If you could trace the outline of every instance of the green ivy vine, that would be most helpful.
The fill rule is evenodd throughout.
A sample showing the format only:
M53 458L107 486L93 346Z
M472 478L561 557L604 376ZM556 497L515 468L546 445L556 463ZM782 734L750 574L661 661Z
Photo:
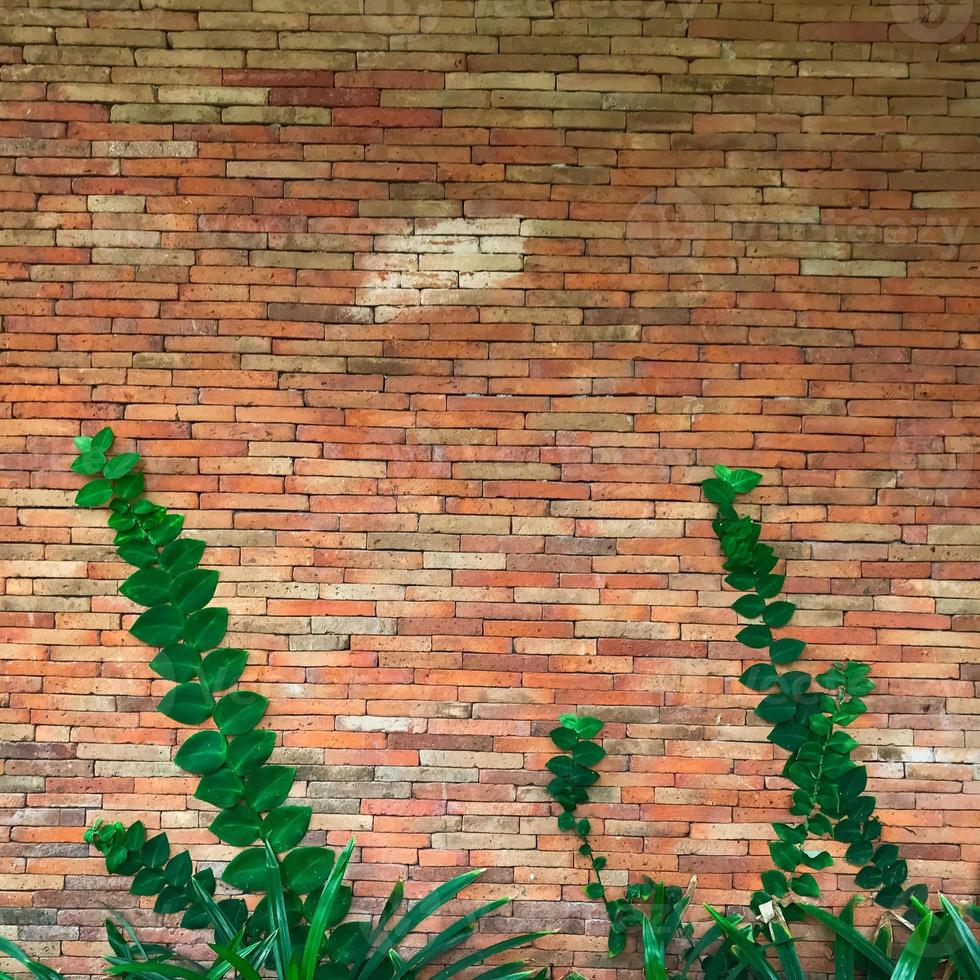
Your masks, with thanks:
M291 926L298 926L315 905L336 858L328 847L298 847L310 827L311 807L287 803L296 775L293 767L267 763L276 745L276 733L258 727L268 705L268 698L238 686L248 655L244 649L222 645L228 625L228 608L211 604L219 579L218 571L200 568L206 542L181 536L184 518L144 498L144 478L135 468L140 454L131 451L109 457L114 433L106 427L93 437L81 436L73 441L80 452L71 469L91 478L74 499L84 508L108 506L117 555L136 569L119 588L123 595L145 609L128 629L134 637L160 650L149 664L156 674L174 684L160 700L159 711L182 725L209 726L183 740L173 762L185 772L200 777L194 797L219 809L210 822L210 831L223 843L243 848L226 866L221 879L242 892L263 893L268 883L266 844L280 857L286 908ZM99 821L86 832L85 839L103 853L108 871L133 876L131 891L136 895L155 896L154 910L161 913L183 912L182 927L208 927L207 898L215 894L216 880L210 868L194 873L188 851L173 854L165 832L150 838L139 820L129 827ZM217 903L228 920L250 938L266 934L269 927L269 905L264 897L250 915L242 898L227 898ZM330 925L342 922L351 904L351 887L343 885ZM342 930L364 931L364 923L351 922L333 931L331 941L341 944L357 939Z
M782 904L787 918L799 918L790 895L818 897L819 885L810 871L830 867L834 861L828 851L807 849L809 838L830 838L846 844L845 861L857 867L856 884L875 891L875 902L886 908L925 902L926 885L905 886L909 869L895 844L879 843L883 826L875 814L876 798L866 793L867 768L851 757L858 743L844 730L867 710L863 697L875 690L867 664L841 661L814 678L802 670L782 670L800 659L807 644L791 636L774 637L773 631L788 625L797 607L792 602L778 599L786 577L773 571L778 563L773 548L760 542L761 523L735 511L735 500L761 483L761 474L748 470L715 466L715 475L701 484L706 498L718 506L712 525L725 557L726 584L743 593L731 606L742 619L761 621L742 627L736 638L752 652L766 650L766 659L749 666L739 678L743 685L765 695L754 712L772 726L768 740L789 753L781 774L794 785L790 813L798 822L771 824L777 838L768 845L775 868L762 874L762 888L754 893L750 904L757 913Z

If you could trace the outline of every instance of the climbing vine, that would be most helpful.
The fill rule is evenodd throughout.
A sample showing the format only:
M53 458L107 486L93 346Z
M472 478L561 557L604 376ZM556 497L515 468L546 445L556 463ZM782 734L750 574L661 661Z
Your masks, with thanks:
M846 844L845 861L857 867L856 884L874 890L876 903L889 908L927 898L925 885L905 886L909 869L895 844L879 843L883 826L875 814L876 798L866 793L867 767L851 758L858 742L844 730L868 710L863 698L875 689L866 663L839 661L815 678L803 670L782 670L802 658L806 642L791 636L774 636L773 630L787 626L797 608L794 603L776 598L784 587L785 575L773 572L778 562L772 547L760 542L761 523L736 511L735 499L757 487L762 475L749 470L715 466L715 476L702 484L705 497L718 506L713 528L725 557L726 584L743 593L731 606L742 619L759 621L741 628L736 638L752 652L766 650L766 658L748 667L739 680L751 690L765 694L754 713L773 726L767 739L789 753L781 773L794 785L790 815L801 819L793 823L773 823L776 839L768 845L775 868L762 875L762 888L751 897L754 910L785 901L789 893L809 897L819 896L819 886L810 871L829 867L834 861L826 850L812 851L805 846L810 838L829 838Z
M181 536L184 518L144 498L144 477L135 469L141 457L134 451L109 457L114 433L107 427L94 436L74 439L79 454L71 469L92 479L77 493L76 504L88 508L108 506L117 555L136 569L119 588L123 595L145 610L131 623L130 634L159 650L149 667L163 679L174 682L159 704L159 711L180 725L213 725L185 738L175 756L175 765L199 778L194 797L219 809L210 822L210 831L223 843L243 848L226 866L221 879L243 892L265 892L268 880L266 843L280 856L286 911L295 926L313 905L335 862L332 849L298 846L310 826L311 807L286 803L296 775L293 767L267 763L276 745L276 733L258 727L269 703L266 697L238 686L248 655L244 649L221 645L228 626L228 609L211 604L218 584L218 572L200 567L206 542ZM155 897L154 910L163 913L184 912L180 925L197 929L210 925L207 897L215 894L215 874L208 868L195 873L187 850L173 855L165 832L148 838L144 824L96 823L84 837L105 856L107 871L133 876L132 893ZM267 932L270 914L264 897L250 915L242 898L226 898L217 903L229 922L250 938ZM351 901L351 887L343 886L331 917L338 923L345 917Z

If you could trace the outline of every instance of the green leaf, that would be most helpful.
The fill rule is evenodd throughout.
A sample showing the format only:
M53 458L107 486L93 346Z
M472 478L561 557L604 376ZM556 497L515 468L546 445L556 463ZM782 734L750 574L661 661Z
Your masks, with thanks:
M740 683L754 691L765 691L778 682L778 676L770 663L760 663L751 666L740 676Z
M276 737L275 732L267 730L254 730L235 737L230 743L228 749L228 765L235 772L241 775L246 775L255 771L268 759L275 747Z
M170 591L174 604L186 614L193 612L206 606L214 596L219 579L219 573L215 570L209 570L197 568L180 574L173 579Z
M242 800L244 793L244 784L241 778L235 773L226 768L222 768L204 776L200 781L197 789L194 794L195 798L222 809L230 808Z
M292 787L295 776L295 767L276 765L268 765L261 768L247 779L246 786L246 799L257 812L267 812L277 807L284 802Z
M787 637L776 640L770 645L770 656L773 663L781 665L792 663L800 657L806 645L804 641Z
M756 586L756 590L759 596L765 599L770 599L777 595L783 588L785 581L785 575L768 574L760 577Z
M875 889L881 886L882 882L882 878L881 873L878 868L873 865L869 865L860 869L855 876L855 883L860 887L866 889Z
M733 610L739 615L745 618L752 619L757 618L762 615L765 605L763 599L759 596L755 594L746 594L737 599L732 605Z
M225 737L218 732L207 730L193 734L185 741L176 754L174 761L181 769L202 776L219 768L225 761L227 749Z
M775 628L785 626L790 620L797 607L793 603L785 601L781 601L768 604L763 613L763 620L769 626Z
M157 563L157 550L148 542L141 539L126 542L118 546L117 553L122 560L138 568L146 568Z
M135 876L130 888L131 894L143 896L155 895L163 888L165 881L162 871L155 868L142 868Z
M73 438L73 442L76 448L81 452L85 452L90 450L92 445L92 437L81 435Z
M307 806L279 806L266 816L262 824L262 835L276 852L286 851L296 846L303 838L308 830L312 814L311 808Z
M735 494L730 484L722 480L710 478L702 482L702 488L707 500L721 505L730 504L735 500Z
M151 607L167 603L169 597L170 577L164 572L157 568L144 568L129 576L120 586L119 591L127 598L140 605Z
M187 908L190 901L185 889L167 885L159 894L153 907L155 913L168 914L181 911ZM161 968L163 964L158 964L157 969Z
M165 604L152 607L138 617L130 628L129 632L143 642L153 646L166 646L179 638L184 628L185 621L182 613L171 605Z
M288 888L299 894L304 895L314 892L324 884L334 863L334 852L324 847L301 847L290 851L283 859L281 867L284 881Z
M107 479L114 480L126 476L134 467L138 462L140 458L139 454L134 452L129 452L118 455L109 461L104 468L103 474Z
M81 507L91 508L104 505L112 498L113 494L112 484L107 479L97 479L89 482L76 493L75 504Z
M188 617L183 632L184 639L187 644L202 652L216 647L224 636L227 628L228 616L228 609L221 607L212 607L197 611Z
M192 872L192 866L190 854L186 851L182 851L173 857L167 864L164 871L164 877L167 883L176 887L183 887L189 883Z
M809 734L808 729L804 725L792 719L777 723L768 736L769 741L789 752L795 752L808 741Z
M213 704L211 699L200 684L192 682L177 685L165 694L159 705L160 712L181 724L198 725L211 715Z
M246 664L248 655L246 650L232 648L220 648L212 652L203 661L203 676L209 688L213 691L224 690L234 685L240 678Z
M791 879L790 884L790 888L797 894L806 897L819 897L820 893L820 888L814 876L808 873L803 873Z
M196 567L203 556L206 545L203 540L188 538L183 538L170 543L163 551L160 557L161 565L172 574L176 575Z
M90 450L82 453L75 459L71 466L72 470L81 475L92 475L100 473L106 461L106 457L102 452L95 450Z
M104 453L113 445L114 436L111 427L103 427L90 441L91 448L95 449Z
M115 483L114 490L116 497L126 501L131 500L139 496L143 492L145 485L145 479L142 473L137 472L133 472L128 475L120 479Z
M932 912L927 910L906 942L891 974L891 980L914 980L919 974L919 968L923 961L930 954L930 934L934 916Z
M823 870L833 865L833 859L829 852L823 850L816 852L808 851L804 849L801 852L802 863L813 870Z
M748 492L755 488L762 480L762 475L756 472L746 469L736 469L730 475L727 482L729 482L736 494L743 494Z
M581 739L591 739L598 735L605 724L600 720L590 716L583 716L563 714L559 716L559 722L567 727L571 727L578 735Z
M158 523L147 529L148 536L154 545L163 546L173 541L180 533L183 527L184 521L183 515L170 514L166 516Z
M574 813L570 811L563 811L558 817L557 823L560 830L567 831L571 831L575 826L576 821L575 820Z
M782 897L786 894L788 887L788 880L785 874L777 870L768 870L762 873L761 878L762 883L765 890L769 895L776 897Z
M838 782L838 787L842 800L846 801L855 799L862 794L867 785L867 770L861 765L856 765L841 776Z
M954 950L954 956L959 972L963 978L972 977L980 977L980 946L969 927L957 908L945 896L940 895L939 900L957 940L957 945Z
M606 753L597 743L590 741L580 741L573 749L571 753L572 760L578 765L590 767L595 765L605 757Z
M161 833L148 840L143 847L140 854L141 861L147 867L157 869L162 868L169 856L170 847L168 838L165 833Z
M175 643L167 646L157 654L149 664L150 668L165 679L181 683L191 680L196 676L201 664L200 655L194 650L179 643Z
M802 855L800 849L794 845L781 841L770 841L768 846L774 864L782 870L792 872L802 860Z
M744 645L754 649L760 649L769 646L772 640L771 630L766 626L755 625L745 627L736 634L736 639Z
M580 740L574 731L564 727L557 727L550 732L550 737L554 744L560 749L564 751L570 750Z
M782 692L765 697L756 708L755 713L762 719L773 724L789 720L794 717L796 709L794 704Z
M242 891L249 892L264 892L267 879L267 873L264 847L250 847L237 855L230 861L221 876L222 880Z
M217 814L210 824L210 829L214 835L224 842L236 846L246 846L254 842L260 833L260 819L252 808L244 804L240 804L228 809L223 810Z
M850 945L862 956L869 960L875 968L884 972L886 977L891 977L893 966L892 962L875 945L870 942L842 918L815 906L805 903L800 903L800 907L804 913L825 925Z
M220 731L226 735L240 735L253 729L263 715L268 705L268 698L251 691L234 691L222 697L214 710L215 721Z

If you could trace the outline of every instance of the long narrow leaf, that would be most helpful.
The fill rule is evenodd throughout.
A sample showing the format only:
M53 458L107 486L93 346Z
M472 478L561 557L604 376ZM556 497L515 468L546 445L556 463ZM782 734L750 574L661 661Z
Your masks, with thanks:
M892 974L892 980L914 980L927 950L933 919L933 914L930 910L919 922L903 948Z
M237 952L217 944L213 944L209 947L234 967L239 974L242 980L262 980L261 976L255 968Z
M289 933L289 924L279 863L275 852L269 843L265 841L267 877L267 894L270 910L270 920L276 932L277 940L274 948L278 977L284 980L289 974L292 961L292 946Z
M370 949L388 925L402 903L404 898L404 882L400 879L394 885L379 916L377 923L369 935L367 944Z
M416 952L400 971L396 971L394 980L408 973L414 973L422 966L426 965L434 959L466 940L473 931L476 921L511 901L505 897L490 902L460 917L430 939Z
M369 958L364 961L349 980L359 980L363 977L370 977L389 953L408 935L483 873L483 869L476 869L457 876L442 884L416 903L383 938ZM300 980L310 980L305 976Z
M770 934L786 980L805 980L803 969L795 945L794 939L786 927L781 913L778 918L769 923Z
M234 928L210 893L200 884L196 878L192 877L191 884L198 901L204 909L210 920L215 931L215 937L222 945L230 946L236 933Z
M346 845L334 864L318 900L312 917L309 921L309 928L300 967L299 980L313 980L320 957L320 952L330 916L354 849L355 842L352 838Z
M684 966L684 971L687 972L699 958L703 954L708 950L711 945L723 937L721 929L716 925L711 925L689 951L685 959Z
M835 980L854 980L855 972L855 947L839 934L834 937L834 962ZM841 911L840 918L842 923L853 928L855 897L850 899Z
M722 931L736 953L740 954L739 958L755 973L765 980L779 980L768 963L763 952L758 945L742 933L733 923L710 906L704 906Z
M953 955L959 971L963 976L963 980L977 980L980 976L980 945L958 910L945 896L940 895L939 900L951 924L955 945L953 951Z
M15 944L5 938L0 937L0 952L8 956L27 968L32 975L40 980L64 980L62 974L31 958Z
M551 933L550 931L541 931L509 937L475 951L445 967L432 976L429 980L447 980L468 968L482 963L493 955L528 944ZM523 961L517 961L504 965L510 968L523 967ZM496 971L497 966L474 978L484 977Z
M853 946L855 950L867 959L870 964L885 972L886 976L891 976L894 966L888 957L883 954L879 948L871 943L855 929L845 923L838 917L817 907L804 903L797 903L799 908L806 914L818 920Z
M664 949L653 925L649 919L644 917L642 921L642 942L645 980L668 980L664 961Z

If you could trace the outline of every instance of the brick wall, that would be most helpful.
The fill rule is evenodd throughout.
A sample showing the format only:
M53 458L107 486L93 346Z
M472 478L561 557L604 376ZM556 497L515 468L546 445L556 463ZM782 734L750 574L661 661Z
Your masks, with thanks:
M786 563L810 664L847 656L871 661L878 687L862 738L888 831L912 858L912 876L960 896L977 891L974 660L980 641L977 449L978 10L969 3L667 3L654 0L184 0L55 0L44 6L9 0L0 11L0 299L2 363L0 521L4 677L0 683L0 928L80 975L97 971L103 902L132 905L80 840L95 817L140 818L208 860L228 857L199 825L207 818L169 762L179 732L153 709L166 684L150 682L149 651L133 642L102 515L72 510L71 436L109 424L144 453L151 491L209 540L237 642L254 651L247 679L272 697L271 719L299 771L320 841L360 840L357 892L366 908L402 873L414 894L465 865L489 866L482 891L518 898L499 930L554 925L542 958L603 977L601 912L579 898L584 875L541 793L551 720L565 708L591 708L608 721L610 760L596 817L615 882L643 872L681 884L696 872L702 901L740 904L768 864L766 842L786 800L779 759L749 712L756 699L733 682L744 665L698 483L713 462L755 466L766 475L751 504ZM834 873L819 876L838 903Z

